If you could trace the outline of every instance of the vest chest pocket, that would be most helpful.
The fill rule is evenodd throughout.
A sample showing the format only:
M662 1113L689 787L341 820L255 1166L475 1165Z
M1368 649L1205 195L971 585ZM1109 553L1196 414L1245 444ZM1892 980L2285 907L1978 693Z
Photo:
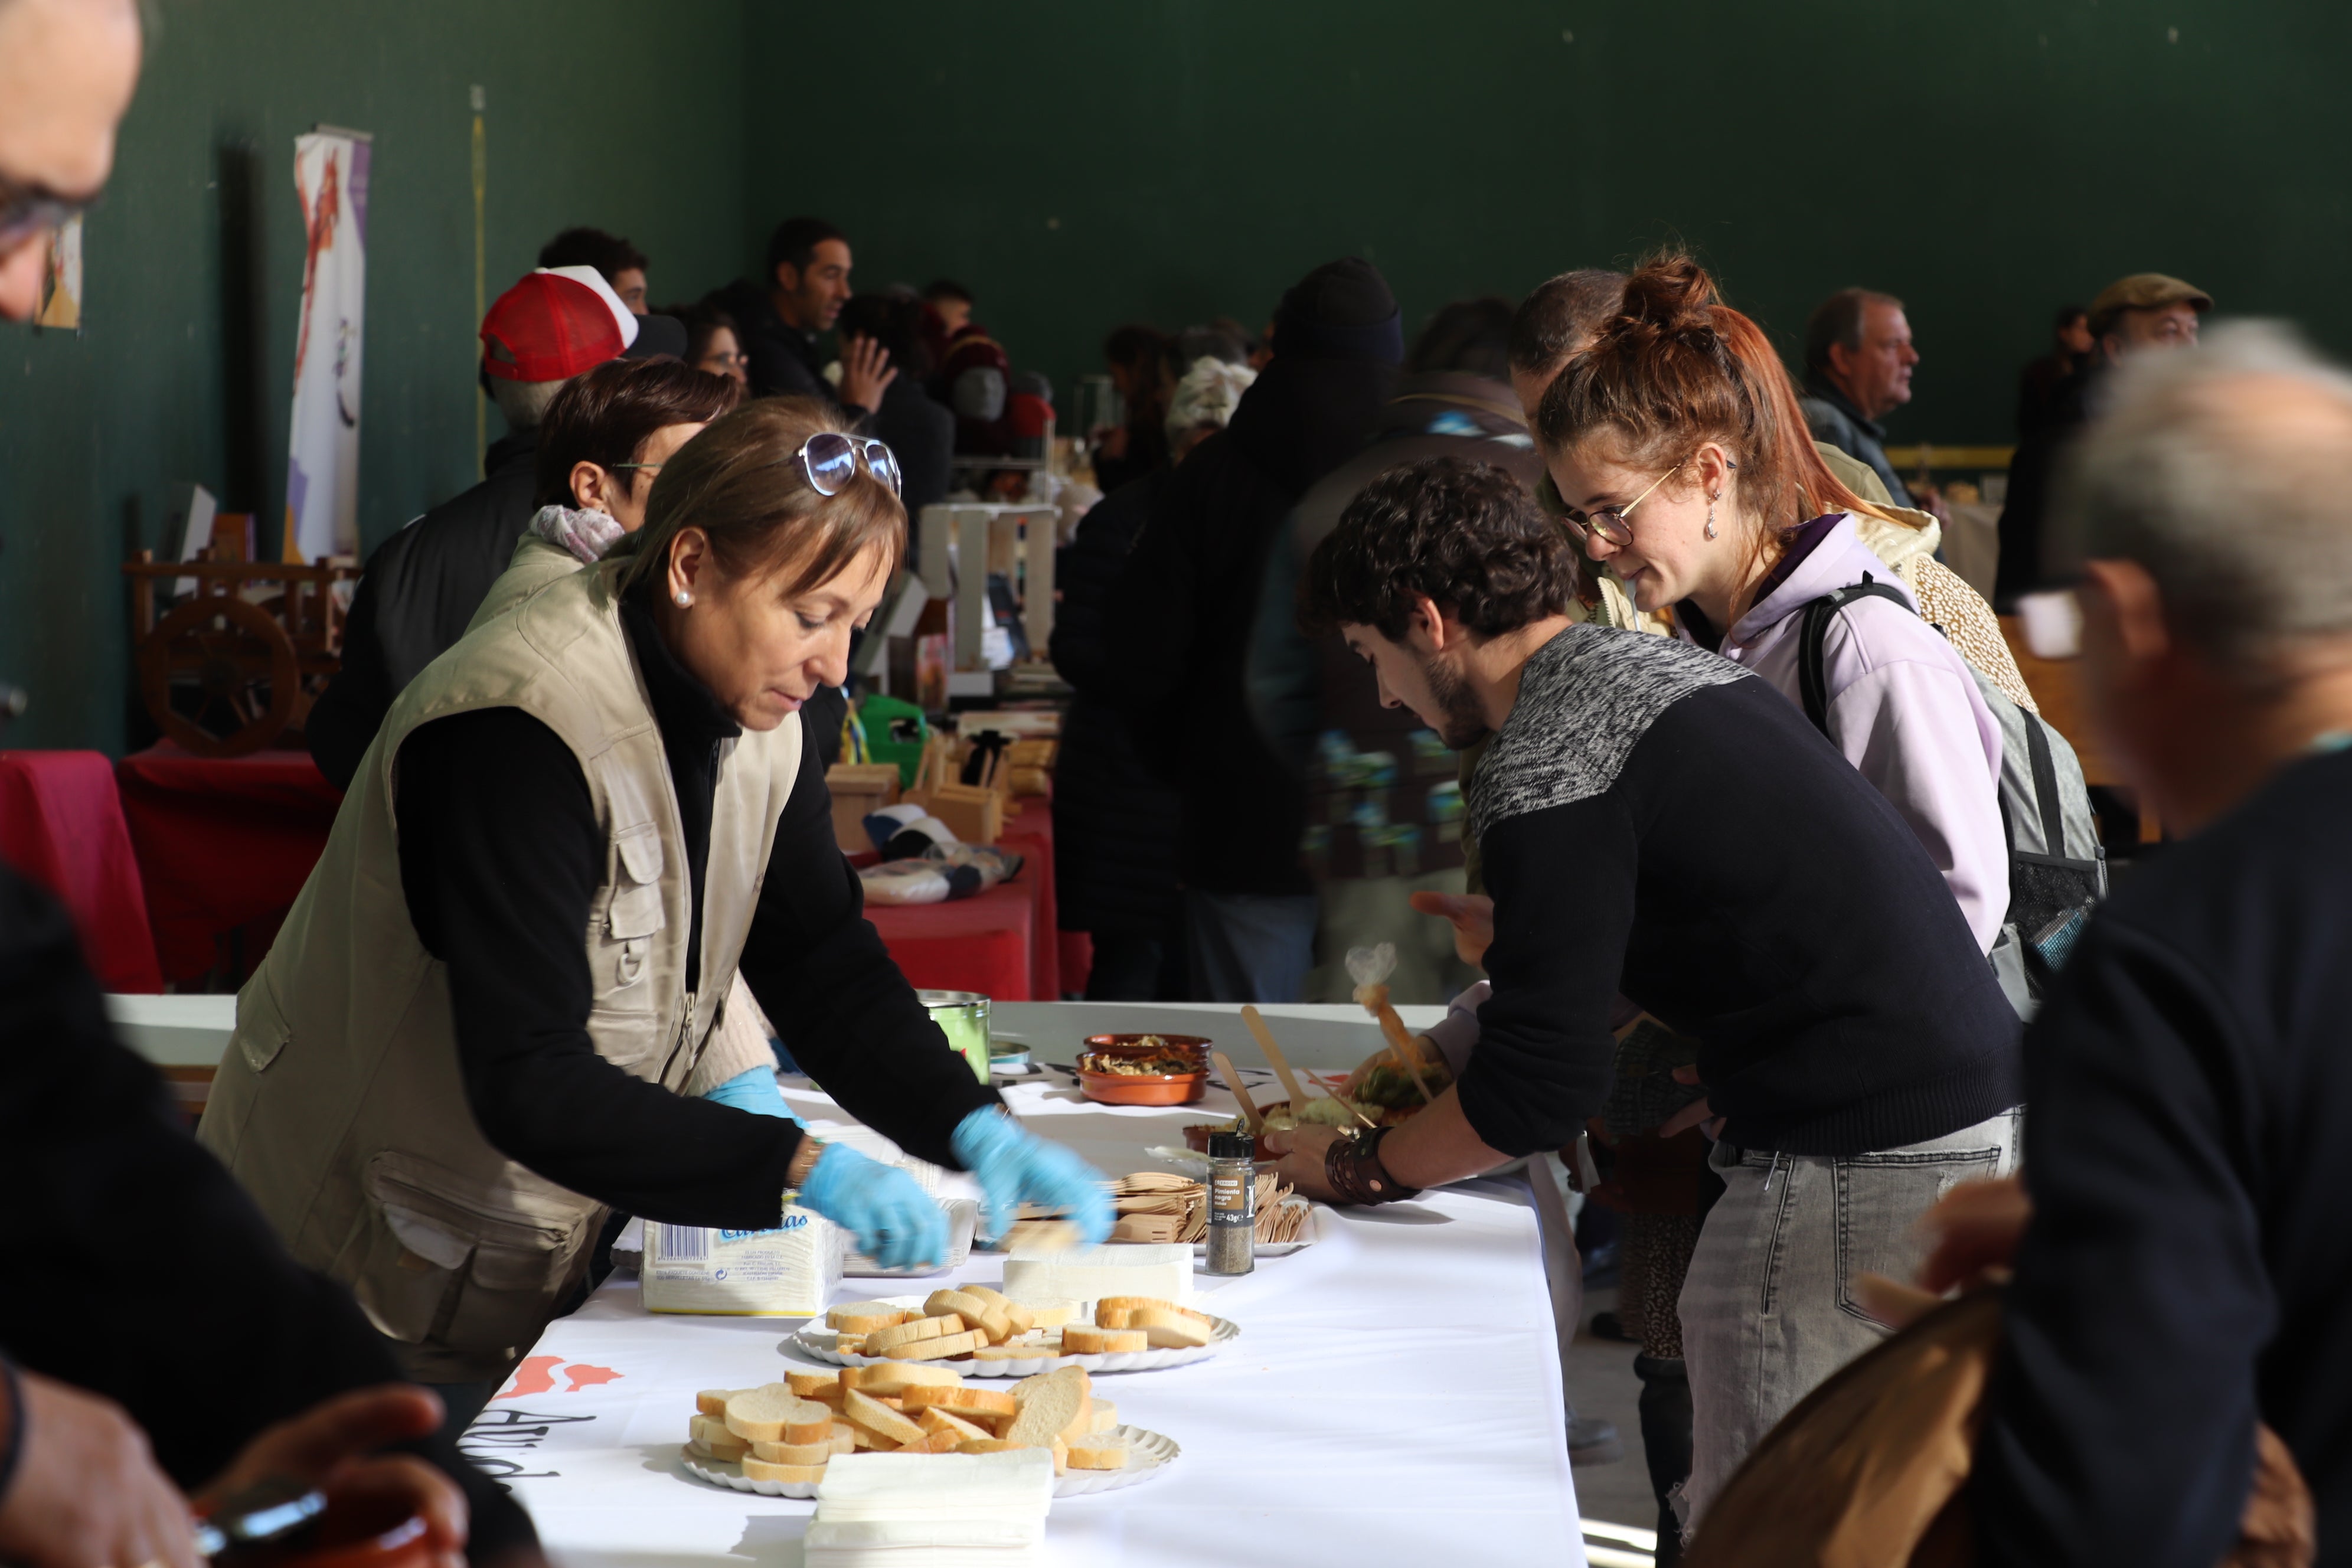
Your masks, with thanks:
M614 835L605 908L593 928L599 995L635 987L643 980L654 941L666 925L661 879L666 859L656 829L651 823L621 827Z

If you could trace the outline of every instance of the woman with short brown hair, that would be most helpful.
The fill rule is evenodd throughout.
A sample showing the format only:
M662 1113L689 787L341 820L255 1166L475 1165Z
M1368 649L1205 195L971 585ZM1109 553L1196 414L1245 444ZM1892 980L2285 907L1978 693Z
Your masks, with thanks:
M454 1412L479 1404L583 1279L607 1208L675 1226L774 1228L786 1196L848 1228L860 1250L892 1267L939 1261L947 1248L941 1210L905 1173L812 1138L793 1121L697 1097L757 1065L721 1060L723 1000L738 970L803 1065L849 1113L926 1160L973 1172L1000 1235L1023 1200L1068 1208L1093 1240L1109 1228L1098 1177L1075 1155L1027 1135L942 1037L862 915L859 882L836 848L821 763L801 732L801 705L844 677L851 629L869 617L903 552L906 531L892 455L816 401L773 399L727 415L664 463L640 530L611 558L556 578L480 622L404 690L362 762L318 867L240 1002L237 1030L200 1135L252 1190L301 1260L349 1284L417 1380L448 1387Z

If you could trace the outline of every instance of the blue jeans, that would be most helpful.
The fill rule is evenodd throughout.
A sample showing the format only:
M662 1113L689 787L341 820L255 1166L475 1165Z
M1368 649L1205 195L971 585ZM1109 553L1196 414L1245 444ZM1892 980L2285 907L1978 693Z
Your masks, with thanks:
M1288 1003L1300 1000L1313 960L1319 901L1315 895L1219 894L1188 890L1184 898L1192 1002Z

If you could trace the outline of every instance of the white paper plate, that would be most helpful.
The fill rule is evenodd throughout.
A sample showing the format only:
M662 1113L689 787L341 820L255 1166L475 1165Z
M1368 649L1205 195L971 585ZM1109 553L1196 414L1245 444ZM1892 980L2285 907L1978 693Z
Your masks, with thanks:
M1239 1335L1238 1326L1230 1321L1211 1315L1212 1338L1208 1345L1122 1352L1039 1356L1012 1361L950 1358L919 1364L947 1366L967 1378L989 1379L1029 1377L1067 1366L1082 1366L1091 1373L1160 1370L1209 1359ZM835 1346L839 1332L814 1319L778 1345L787 1355L795 1352L828 1364L862 1366L892 1363L893 1358L841 1352ZM927 1297L882 1298L886 1305L919 1310Z
M1127 1468L1108 1471L1071 1471L1055 1479L1054 1496L1058 1499L1121 1489L1149 1479L1179 1458L1181 1448L1171 1437L1147 1430L1123 1425L1114 1430L1129 1439L1131 1459ZM806 1500L816 1498L819 1483L791 1483L747 1479L738 1464L702 1458L682 1449L680 1458L687 1472L703 1481L740 1492Z

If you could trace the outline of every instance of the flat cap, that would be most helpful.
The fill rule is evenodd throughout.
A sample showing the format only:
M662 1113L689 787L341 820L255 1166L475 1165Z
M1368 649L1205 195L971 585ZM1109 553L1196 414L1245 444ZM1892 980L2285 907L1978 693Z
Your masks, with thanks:
M2151 272L2127 276L2109 285L2097 295L2088 309L2088 325L2094 336L2104 335L2122 310L2132 309L2156 309L2178 303L2187 303L2200 314L2211 309L2212 300L2209 294L2177 278Z

